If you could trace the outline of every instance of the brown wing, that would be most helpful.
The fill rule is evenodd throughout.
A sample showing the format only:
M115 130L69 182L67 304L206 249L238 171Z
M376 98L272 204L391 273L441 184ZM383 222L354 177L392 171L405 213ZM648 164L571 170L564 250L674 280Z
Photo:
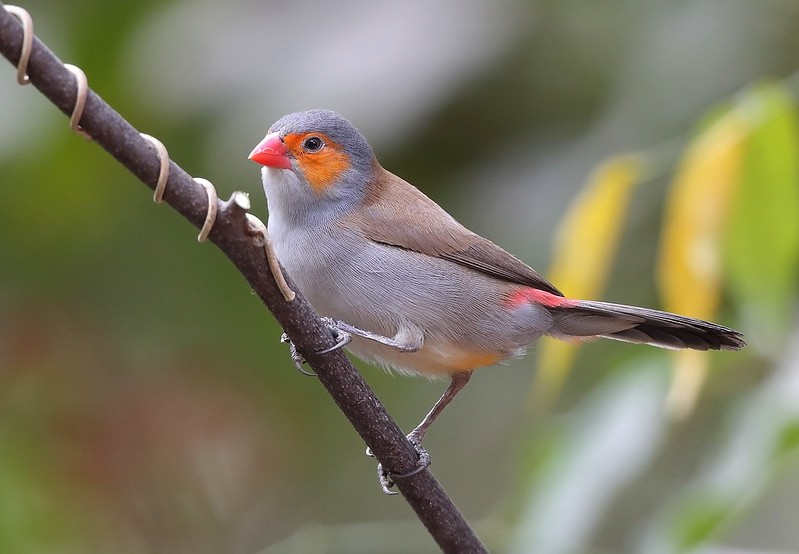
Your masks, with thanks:
M433 201L409 183L378 166L374 172L377 177L368 184L363 210L347 217L347 224L360 229L366 238L376 242L410 250L444 259L481 272L496 278L546 291L559 296L564 295L534 270L521 261L490 241L468 230ZM407 224L409 220L425 221L425 227Z

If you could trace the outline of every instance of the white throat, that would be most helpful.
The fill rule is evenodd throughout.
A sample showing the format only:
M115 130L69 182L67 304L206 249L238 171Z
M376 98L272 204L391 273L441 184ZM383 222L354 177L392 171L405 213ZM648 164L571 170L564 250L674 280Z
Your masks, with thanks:
M326 224L341 211L341 207L336 205L327 198L317 194L292 171L266 167L262 168L262 181L269 214L269 227L270 233L276 232L285 233L297 228L306 229Z

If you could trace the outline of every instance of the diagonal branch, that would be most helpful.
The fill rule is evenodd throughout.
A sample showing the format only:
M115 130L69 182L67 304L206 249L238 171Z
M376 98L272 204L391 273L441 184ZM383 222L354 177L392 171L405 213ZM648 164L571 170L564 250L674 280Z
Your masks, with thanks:
M315 353L333 345L335 341L301 293L292 301L285 300L276 284L262 249L254 244L248 230L243 203L232 200L220 203L216 222L208 238L223 251L272 313L316 373L321 383L380 462L397 473L407 473L416 467L417 453L358 372L340 350L322 356ZM140 135L138 131L94 92L89 90L80 126L97 143L150 188L154 188L159 175L159 159L154 146ZM412 477L398 481L397 487L444 552L485 552L485 548L441 486L427 469ZM74 74L35 36L27 71L33 85L65 114L72 114L77 92ZM205 189L174 162L170 162L170 171L163 200L199 229L205 220L208 202ZM15 67L19 60L23 41L23 26L0 2L0 51ZM288 286L295 290L291 280L287 275Z

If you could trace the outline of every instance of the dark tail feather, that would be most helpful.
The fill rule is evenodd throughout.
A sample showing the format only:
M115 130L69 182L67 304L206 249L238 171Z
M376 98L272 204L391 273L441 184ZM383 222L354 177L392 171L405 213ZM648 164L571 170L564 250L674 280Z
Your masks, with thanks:
M746 344L741 333L714 323L657 310L595 301L578 301L575 305L549 308L555 320L550 334L559 338L586 338L601 337L628 342L648 344L660 347L674 349L717 350L738 350Z

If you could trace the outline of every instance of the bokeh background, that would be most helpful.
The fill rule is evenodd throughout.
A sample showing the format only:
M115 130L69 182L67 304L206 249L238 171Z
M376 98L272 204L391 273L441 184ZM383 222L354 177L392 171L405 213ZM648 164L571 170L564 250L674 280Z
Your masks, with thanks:
M795 0L494 0L283 2L277 1L20 1L33 15L37 35L64 60L82 66L93 89L142 131L159 137L186 171L212 180L224 198L236 189L250 192L256 214L267 219L257 167L245 158L273 120L288 112L315 107L333 108L349 117L370 139L384 166L417 185L464 223L545 272L554 261L553 240L573 200L605 161L625 152L641 152L646 163L624 216L603 300L663 307L657 272L668 194L686 162L685 151L725 110L752 111L751 87L770 80L788 120L788 140L760 140L761 151L780 153L789 194L761 204L757 184L736 213L759 206L761 221L787 221L793 211L768 211L796 190L795 98L799 91L799 3ZM17 87L12 66L0 63L0 552L241 553L435 552L436 548L403 500L382 495L363 445L318 383L294 370L275 322L224 257L210 245L197 245L194 230L99 148L68 132L66 119L31 87ZM673 391L674 362L668 352L610 342L584 346L558 387L542 388L536 346L526 359L480 371L427 436L434 472L492 551L549 553L799 552L799 328L796 316L797 263L789 243L780 272L779 317L758 316L759 290L773 303L774 285L768 280L746 298L720 283L715 318L748 334L751 346L738 354L710 354L706 382L690 408L675 415L667 400ZM412 428L445 387L444 383L392 376L361 363L366 378L404 429ZM759 244L736 242L726 247L740 266L758 264ZM789 220L763 250L791 231Z

